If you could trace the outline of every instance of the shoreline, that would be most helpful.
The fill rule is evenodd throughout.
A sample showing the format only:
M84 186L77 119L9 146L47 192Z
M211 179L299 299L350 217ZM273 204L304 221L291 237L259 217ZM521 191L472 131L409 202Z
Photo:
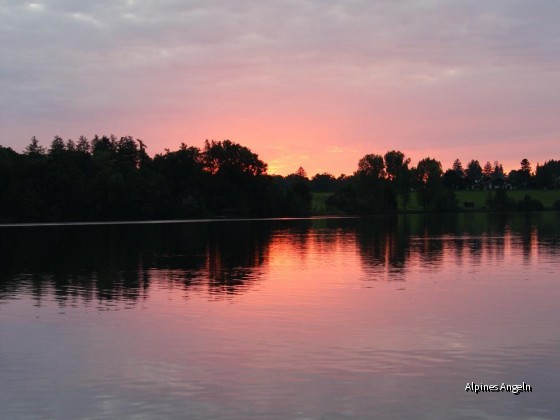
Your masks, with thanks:
M355 219L373 217L417 215L440 215L463 214L473 213L478 214L482 213L507 215L510 214L532 214L556 212L560 212L560 210L554 209L546 209L535 211L496 211L480 209L472 210L458 210L453 212L401 211L386 213L354 215L314 215L298 217L265 217L231 218L219 217L215 218L181 219L134 220L98 221L51 222L14 222L0 223L0 228L34 227L76 226L130 225L167 224L204 223L229 222L287 221L310 220L349 219Z

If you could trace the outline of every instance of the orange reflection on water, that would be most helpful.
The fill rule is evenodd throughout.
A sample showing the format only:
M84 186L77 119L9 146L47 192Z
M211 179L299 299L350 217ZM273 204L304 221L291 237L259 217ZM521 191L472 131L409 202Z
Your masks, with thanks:
M185 413L232 414L241 419L247 406L261 414L283 413L282 417L338 418L357 413L361 419L383 407L391 418L413 418L398 412L405 406L408 414L436 409L452 417L457 407L473 408L473 396L463 392L466 381L521 381L540 385L539 393L514 398L524 404L557 384L558 357L559 243L552 214L533 221L524 217L494 220L484 214L432 219L422 217L327 221L243 222L113 229L97 241L91 231L71 231L58 242L66 247L53 250L51 235L36 235L33 242L12 238L6 251L20 254L1 267L0 298L3 319L5 359L6 384L32 373L19 383L32 384L37 372L14 368L32 363L53 384L80 382L82 395L91 395L103 402L126 401L132 394L136 400L155 402ZM499 404L511 406L511 399L487 395L475 403L487 402L486 411ZM26 390L40 396L51 389L41 383ZM86 243L89 255L75 250L76 243ZM102 265L109 245L113 256ZM435 392L418 392L427 387Z

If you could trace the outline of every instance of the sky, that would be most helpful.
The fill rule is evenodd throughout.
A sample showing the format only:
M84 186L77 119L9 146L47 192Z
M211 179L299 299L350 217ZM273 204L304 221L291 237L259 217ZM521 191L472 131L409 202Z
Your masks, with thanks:
M151 155L178 148L181 142L202 148L205 139L230 140L248 147L269 165L269 173L290 174L302 166L309 175L321 172L352 174L363 155L401 149L415 164L424 157L436 157L447 169L457 157L465 164L472 159L502 163L506 170L519 168L521 159L526 158L534 165L560 156L560 2L556 0L344 0L156 0L98 0L90 2L67 0L0 0L0 144L21 152L35 135L47 147L56 134L66 139L105 134L128 135L144 140Z

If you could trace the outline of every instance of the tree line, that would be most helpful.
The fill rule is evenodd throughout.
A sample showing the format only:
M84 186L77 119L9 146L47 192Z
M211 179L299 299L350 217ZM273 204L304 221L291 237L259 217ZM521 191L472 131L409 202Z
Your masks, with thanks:
M537 165L536 172L532 172L530 163L526 158L521 161L519 170L512 170L506 175L502 165L497 160L492 165L489 161L483 166L476 160L471 160L464 168L460 160L456 159L451 167L444 172L440 161L429 157L420 160L416 166L410 166L411 160L401 152L393 150L388 152L383 156L375 154L369 154L360 159L357 171L335 191L334 195L328 199L327 203L352 214L357 214L396 211L400 199L400 207L406 212L413 191L416 199L425 212L444 212L457 210L459 206L455 192L459 190L476 190L491 191L486 202L488 208L492 210L542 210L542 205L529 197L520 202L515 202L507 196L505 191L509 189L548 189L560 187L560 160L550 160L541 165Z
M481 165L473 159L464 169L458 159L445 173L440 162L432 158L424 158L414 167L410 167L410 160L400 151L390 151L383 156L370 153L359 160L357 169L353 175L335 177L328 173L317 174L310 179L301 166L295 173L285 176L267 174L267 164L248 148L229 140L205 142L202 148L181 144L177 151L167 150L150 158L143 141L127 136L119 138L112 136L96 136L90 140L83 136L76 141L55 137L47 149L34 136L22 154L0 145L0 222L38 222L171 219L211 217L266 217L305 216L311 213L312 192L329 192L333 195L326 201L333 211L348 214L371 214L397 211L399 199L405 212L413 191L426 212L451 211L457 208L456 189L559 188L560 161L552 160L538 166L533 174L529 161L523 159L520 169L506 175L499 163Z

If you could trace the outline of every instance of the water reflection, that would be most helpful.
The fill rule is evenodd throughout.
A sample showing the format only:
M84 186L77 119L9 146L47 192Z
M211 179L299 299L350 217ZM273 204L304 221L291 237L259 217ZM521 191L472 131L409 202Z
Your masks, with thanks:
M275 418L543 418L555 419L560 409L557 399L560 339L558 325L560 214L545 213L528 217L473 214L434 218L421 216L385 218L118 226L78 226L0 229L0 378L0 405L5 418L173 418L252 419ZM465 382L530 383L536 392L519 396L464 393Z
M305 264L310 256L322 255L326 260L340 258L340 252L357 252L366 281L406 281L409 268L414 267L437 271L444 263L477 266L483 263L502 262L509 253L520 252L526 265L540 258L554 258L560 245L558 238L560 215L556 213L544 213L529 216L481 214L399 216L379 218L284 221L243 221L223 223L136 225L60 226L1 228L0 302L28 295L40 306L44 294L51 296L62 306L83 303L108 303L122 301L133 305L146 299L153 287L180 289L188 297L189 293L201 293L212 299L221 299L248 292L261 282L272 260L283 265Z
M53 226L3 229L0 242L2 259L0 271L0 301L19 296L24 288L39 304L44 293L53 294L59 303L71 302L79 297L85 302L123 300L132 302L145 299L154 282L179 284L186 288L206 288L208 295L225 295L242 292L250 288L252 283L259 281L259 269L267 260L271 235L268 225L241 222L230 224L147 225Z

